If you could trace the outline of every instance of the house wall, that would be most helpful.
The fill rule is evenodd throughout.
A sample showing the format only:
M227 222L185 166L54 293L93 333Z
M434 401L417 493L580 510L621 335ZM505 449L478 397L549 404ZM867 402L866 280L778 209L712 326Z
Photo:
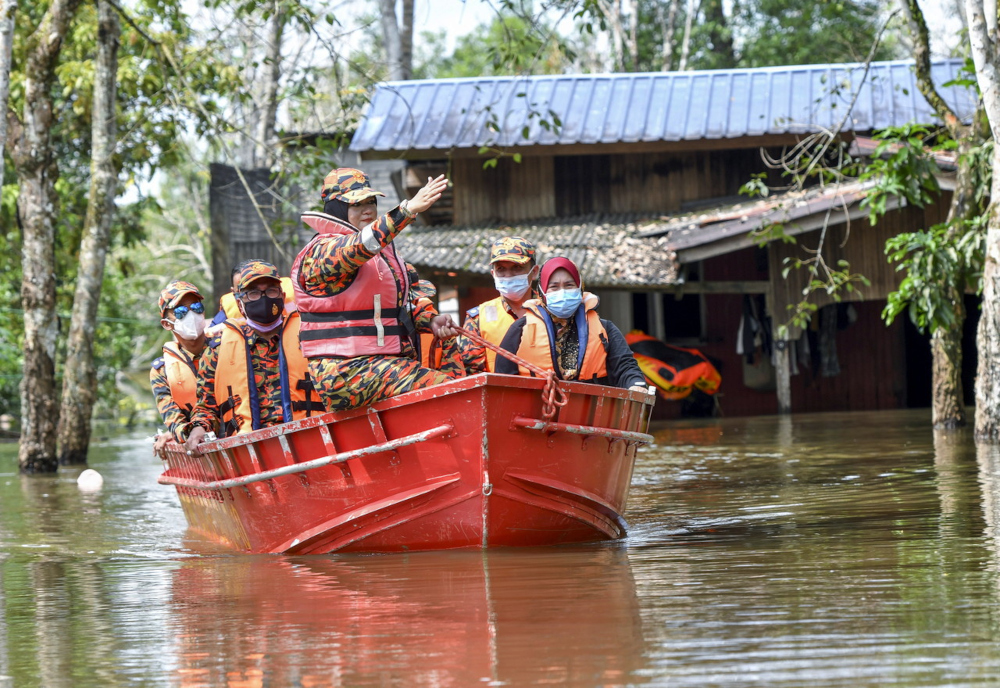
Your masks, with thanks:
M945 194L941 202L921 208L910 206L889 212L873 226L866 218L847 224L832 225L827 229L822 253L825 263L833 269L838 269L838 260L848 261L851 273L863 275L871 282L868 286L855 281L856 288L853 292L841 291L841 299L845 301L884 301L889 293L897 289L905 274L896 270L896 265L889 263L884 252L887 239L899 234L929 227L945 220L950 202L950 194ZM812 277L806 268L792 269L785 278L781 273L788 260L815 260L815 251L818 247L820 231L798 236L794 244L775 241L769 244L769 258L774 299L773 310L776 314L789 313L788 306L793 306L803 300L803 292ZM809 300L820 307L835 301L822 290L811 293ZM798 337L798 330L792 326L790 333L793 339Z
M856 320L835 335L840 373L832 378L819 375L818 350L811 350L812 365L800 360L797 373L791 376L792 413L903 408L907 406L907 352L904 323L899 320L887 327L881 318L884 299L852 302ZM716 363L722 378L718 404L724 415L741 416L777 413L777 398L772 386L753 389L753 382L768 378L770 365L761 351L749 356L736 353L736 341L744 306L743 295L705 294L706 340L697 348ZM705 281L752 281L768 279L768 260L762 260L761 249L751 248L705 261L702 268ZM681 403L661 401L655 407L654 418L664 419L681 417Z
M570 217L594 213L609 214L648 212L667 214L687 209L690 204L709 199L733 198L753 174L766 170L758 149L691 152L524 157L519 164L508 157L499 159L495 167L484 168L482 159L457 158L451 161L454 196L454 224L463 225L495 220L510 222L553 217Z

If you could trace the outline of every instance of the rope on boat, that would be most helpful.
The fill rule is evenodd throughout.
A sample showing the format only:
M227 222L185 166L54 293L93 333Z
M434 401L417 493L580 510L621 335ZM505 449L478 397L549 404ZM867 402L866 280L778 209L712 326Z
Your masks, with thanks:
M555 415L557 408L565 406L569 401L565 391L559 384L554 371L544 369L490 342L465 328L453 324L451 328L472 341L489 349L537 375L546 380L542 393L543 406L542 411L542 416L545 421L550 421Z

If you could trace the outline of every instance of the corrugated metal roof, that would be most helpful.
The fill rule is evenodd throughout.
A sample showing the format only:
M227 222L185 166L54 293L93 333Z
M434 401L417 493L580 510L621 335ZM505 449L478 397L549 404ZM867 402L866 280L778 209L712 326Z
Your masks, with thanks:
M719 206L696 212L671 215L592 215L576 218L509 225L415 227L403 232L395 241L405 259L422 271L451 272L487 276L490 246L497 238L510 235L523 236L537 245L539 263L558 255L569 257L580 266L587 284L595 288L625 288L640 289L675 284L678 278L678 263L687 261L686 252L708 245L719 245L718 253L726 253L757 244L748 233L773 223L784 224L789 235L816 229L820 225L808 219L828 217L830 210L845 211L856 208L874 183L853 181L834 185L778 194L762 199ZM833 224L843 221L838 214Z
M733 138L764 135L805 133L837 126L860 88L844 130L867 131L914 121L930 123L936 119L917 88L911 61L873 62L866 77L864 64L835 64L685 72L487 77L390 82L379 85L350 146L360 152L571 144L598 144ZM931 74L945 99L964 120L972 116L976 105L976 92L963 86L942 86L959 75L962 59L934 61Z
M420 270L447 271L488 275L490 248L495 240L504 236L521 236L536 244L539 263L556 255L569 257L581 268L587 285L596 288L642 287L651 284L670 284L676 280L677 270L674 253L667 247L667 237L642 237L641 234L653 228L654 224L637 216L591 215L550 222L528 222L516 225L496 225L473 227L449 226L415 227L408 229L394 240L404 258Z

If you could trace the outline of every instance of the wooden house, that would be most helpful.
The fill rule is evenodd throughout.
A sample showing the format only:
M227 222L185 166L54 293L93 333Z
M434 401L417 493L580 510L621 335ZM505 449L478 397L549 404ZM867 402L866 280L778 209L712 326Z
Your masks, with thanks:
M910 61L672 73L466 78L380 84L350 147L365 160L404 160L401 192L412 194L427 176L445 171L453 182L452 197L396 241L404 256L443 291L456 289L460 312L495 295L487 266L490 243L510 233L534 240L543 258L564 254L578 261L589 289L602 296L601 312L626 332L635 327L671 343L696 347L717 361L723 377L720 410L729 415L894 408L928 405L930 372L927 339L900 319L887 328L880 317L887 296L901 278L883 254L886 237L936 224L947 215L948 192L925 210L896 204L887 217L871 227L862 203L869 188L854 181L752 200L738 194L742 185L762 171L779 184L782 177L764 163L763 151L776 158L814 131L837 131L846 141L886 127L935 119L916 86ZM801 270L782 275L787 258L809 259L821 241L829 265L841 259L872 282L837 305L817 294L812 300L822 307L807 330L781 328L800 299L808 275ZM962 116L972 113L976 94L963 86L942 87L946 99ZM956 78L962 61L944 60L932 65L937 84ZM797 242L763 241L755 233L776 223ZM661 417L679 415L680 404L660 403Z

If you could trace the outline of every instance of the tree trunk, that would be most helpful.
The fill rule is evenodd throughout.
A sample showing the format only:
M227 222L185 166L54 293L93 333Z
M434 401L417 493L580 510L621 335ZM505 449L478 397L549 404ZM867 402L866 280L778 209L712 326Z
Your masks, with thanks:
M672 66L673 46L676 23L677 12L680 4L680 0L670 0L670 4L667 16L663 26L664 32L662 52L662 71L670 71ZM662 6L658 6L661 14L662 14Z
M598 0L597 4L603 16L610 35L612 56L614 61L612 69L616 72L624 71L626 38L621 19L621 0Z
M994 145L994 152L990 207L987 212L987 236L983 283L982 313L977 334L978 364L976 383L976 407L975 434L977 439L994 441L1000 438L1000 173L1000 145ZM966 17L968 21L971 52L975 64L977 79L982 95L983 103L995 141L1000 141L1000 58L994 36L987 31L987 20L981 0L966 0ZM996 22L995 13L991 19Z
M402 0L402 13L400 29L400 57L401 77L404 81L411 79L413 75L413 37L414 15L414 0Z
M55 380L55 356L57 329L54 241L57 196L54 188L57 171L51 137L53 117L51 92L62 41L68 30L71 19L82 0L53 0L38 27L28 42L24 71L24 109L22 121L13 128L17 141L10 146L20 186L18 208L22 229L22 307L24 311L24 371L20 386L22 429L19 451L19 468L26 473L57 471L56 434L58 407Z
M86 463L91 430L91 418L96 397L97 374L93 348L96 321L112 224L117 186L117 175L113 159L116 142L116 82L120 28L118 15L107 0L98 0L98 52L95 65L92 125L91 177L87 211L79 258L79 265L64 373L58 437L60 447L59 462L64 465Z
M254 166L269 167L274 163L274 139L276 122L278 85L281 73L280 68L283 30L287 15L276 4L272 15L266 50L262 92L263 110L258 123L259 130L256 134L256 150Z
M962 354L961 345L961 328L939 328L931 336L932 361L932 394L933 402L932 417L934 429L958 428L965 425L964 392L961 375ZM962 322L965 316L964 309L961 305L962 294L955 293L962 312Z
M704 11L704 19L710 26L709 38L712 44L712 51L716 57L715 68L729 68L735 66L736 62L734 48L731 33L724 12L722 0L705 0L702 4Z
M685 28L682 40L680 59L678 67L678 71L686 71L689 56L693 21L695 15L700 11L700 2L697 0L688 0L685 24Z
M403 80L401 65L401 46L399 29L396 18L395 8L396 0L380 0L380 10L381 22L388 72L388 80Z
M5 150L7 135L7 118L10 84L10 78L17 0L0 0L0 114L4 115L0 117L0 183L2 183L4 171L4 157L1 153Z
M987 214L987 228L986 251L983 278L982 311L977 334L978 365L975 389L976 403L975 434L977 439L993 441L1000 439L1000 172L1000 145L995 145L993 164L994 171L991 192L992 199ZM995 124L995 140L999 140ZM1000 116L1000 108L995 113ZM970 25L974 22L970 16Z
M933 422L935 428L954 428L966 425L964 397L964 388L961 377L963 355L962 348L962 335L966 314L964 303L964 275L957 275L949 288L955 323L951 328L937 328L932 335L933 374L932 378ZM947 220L951 243L955 243L966 230L966 223L978 214L981 210L976 201L976 176L970 162L972 149L980 143L974 128L955 125L955 132L960 138L957 158L958 164L955 186Z

